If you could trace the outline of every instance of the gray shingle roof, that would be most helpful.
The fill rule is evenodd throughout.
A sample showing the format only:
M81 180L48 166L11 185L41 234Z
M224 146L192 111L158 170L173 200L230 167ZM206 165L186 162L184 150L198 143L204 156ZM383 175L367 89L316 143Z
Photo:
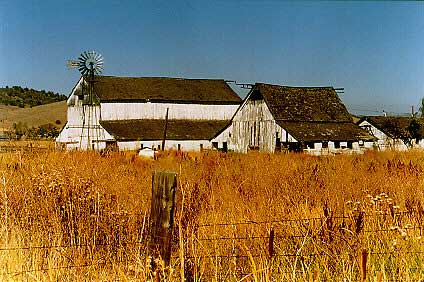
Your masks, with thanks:
M292 87L257 83L252 90L260 92L269 108L272 114L276 120L299 121L314 121L347 122L352 122L351 116L344 105L339 98L333 87Z
M162 140L164 131L165 121L164 119L141 119L137 120L127 120L105 121L100 121L100 124L117 140L125 141L142 140ZM215 134L229 124L230 120L168 120L166 140L209 140L213 138Z
M191 103L218 104L241 104L241 99L227 84L224 80L212 79L190 79L178 78L156 77L126 77L98 76L95 80L95 92L102 102L125 101L132 100L158 102Z

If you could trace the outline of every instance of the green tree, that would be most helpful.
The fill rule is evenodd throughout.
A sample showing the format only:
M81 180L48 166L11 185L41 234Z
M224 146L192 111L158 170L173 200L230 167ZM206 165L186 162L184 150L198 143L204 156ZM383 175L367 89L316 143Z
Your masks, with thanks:
M419 107L419 111L421 115L421 117L424 117L424 98L422 98L421 101L421 106Z

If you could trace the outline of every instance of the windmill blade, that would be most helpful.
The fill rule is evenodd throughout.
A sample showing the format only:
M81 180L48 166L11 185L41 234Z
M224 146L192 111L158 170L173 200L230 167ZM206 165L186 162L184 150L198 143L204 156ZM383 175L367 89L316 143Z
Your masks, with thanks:
M101 54L93 50L89 50L82 52L78 58L78 60L69 60L67 65L71 68L78 68L78 69L83 76L85 76L90 74L94 74L98 75L102 72L104 68L103 69L104 60Z
M80 60L84 60L83 61L87 60L88 57L86 51L84 51L84 52L80 54Z

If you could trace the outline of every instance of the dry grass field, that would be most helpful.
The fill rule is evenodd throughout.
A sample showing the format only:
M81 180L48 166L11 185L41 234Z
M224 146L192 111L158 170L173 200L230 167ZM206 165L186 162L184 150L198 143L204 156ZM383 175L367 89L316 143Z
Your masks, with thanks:
M403 152L368 153L364 155L316 157L299 154L227 154L212 152L185 154L177 152L169 152L154 160L140 158L133 153L115 154L104 156L94 152L19 151L0 154L0 281L152 281L146 258L146 247L151 191L152 172L156 170L175 170L178 174L179 180L171 266L163 271L166 281L291 281L361 281L362 272L366 272L366 281L419 281L424 279L424 247L422 235L424 214L424 152Z

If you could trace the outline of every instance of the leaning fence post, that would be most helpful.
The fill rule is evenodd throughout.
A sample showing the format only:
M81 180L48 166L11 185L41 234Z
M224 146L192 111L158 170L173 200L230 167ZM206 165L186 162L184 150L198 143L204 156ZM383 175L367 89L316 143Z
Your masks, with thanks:
M176 172L164 171L154 172L152 179L152 194L150 218L151 225L148 248L149 246L149 255L152 259L152 266L154 271L156 267L155 261L160 258L163 262L165 268L170 264L171 252L172 234L174 219L174 214L175 194L177 186L177 176Z

